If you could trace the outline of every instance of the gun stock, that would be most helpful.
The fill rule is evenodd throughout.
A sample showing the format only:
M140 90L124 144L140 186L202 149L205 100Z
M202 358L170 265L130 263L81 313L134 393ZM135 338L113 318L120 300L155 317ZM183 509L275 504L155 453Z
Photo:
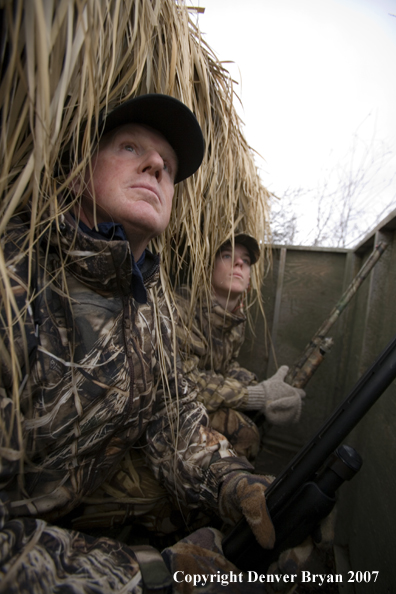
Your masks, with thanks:
M307 444L302 449L270 486L266 493L267 504L277 535L274 549L269 551L263 549L258 544L246 521L242 519L223 540L223 549L225 556L241 570L264 572L283 550L296 545L312 532L313 527L330 512L335 502L335 492L342 482L351 478L359 470L361 463L359 455L349 446L338 447L396 377L396 335L357 383L350 393Z
M333 339L326 337L330 329L338 319L343 310L345 309L386 249L388 245L384 242L380 242L375 248L370 256L361 268L339 300L306 347L301 357L295 364L291 366L285 378L285 382L297 388L303 388L315 372L323 360L325 353L329 351L333 344Z

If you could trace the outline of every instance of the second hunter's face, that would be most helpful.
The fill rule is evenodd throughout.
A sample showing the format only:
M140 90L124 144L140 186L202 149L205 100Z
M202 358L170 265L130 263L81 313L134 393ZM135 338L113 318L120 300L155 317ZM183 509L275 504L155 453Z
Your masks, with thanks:
M250 279L251 259L248 251L246 247L240 244L236 244L233 251L231 246L223 248L216 256L212 277L212 286L216 295L221 296L226 296L235 297L243 294L248 288Z

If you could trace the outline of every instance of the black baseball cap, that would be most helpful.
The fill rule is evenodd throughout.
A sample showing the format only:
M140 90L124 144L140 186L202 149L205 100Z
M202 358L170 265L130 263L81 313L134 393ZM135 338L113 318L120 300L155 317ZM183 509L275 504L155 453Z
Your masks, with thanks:
M251 265L256 263L260 256L260 248L258 243L256 239L252 236L247 234L242 233L234 235L234 245L240 244L246 247L250 255ZM219 251L223 248L231 246L231 239L229 239L220 246Z
M205 149L205 144L201 128L194 114L184 103L170 96L162 94L145 94L130 99L121 104L103 118L103 126L102 133L105 134L122 125L133 123L146 125L160 132L170 144L175 152L178 160L178 167L175 179L175 184L194 174L201 164Z

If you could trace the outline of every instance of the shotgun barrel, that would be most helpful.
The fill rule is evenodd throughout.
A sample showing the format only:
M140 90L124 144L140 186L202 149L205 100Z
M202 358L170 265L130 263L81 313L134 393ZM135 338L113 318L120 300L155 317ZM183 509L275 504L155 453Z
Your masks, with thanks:
M278 536L275 545L277 553L293 545L293 535L289 534L285 512L286 508L291 519L294 514L294 506L301 506L301 500L306 500L306 509L298 513L307 519L305 527L305 537L310 534L312 527L311 517L315 506L311 499L301 495L310 483L314 483L321 474L323 467L328 461L329 457L388 387L396 377L396 335L359 380L349 394L334 411L313 437L301 450L269 487L266 493L267 506L277 534L285 534L284 541L280 542ZM242 519L223 540L223 549L225 556L239 568L246 571L255 570L263 572L273 560L273 553L260 547L246 521ZM302 541L304 537L304 532L299 524L298 538ZM322 518L330 511L327 507ZM321 517L317 516L314 521L319 522Z

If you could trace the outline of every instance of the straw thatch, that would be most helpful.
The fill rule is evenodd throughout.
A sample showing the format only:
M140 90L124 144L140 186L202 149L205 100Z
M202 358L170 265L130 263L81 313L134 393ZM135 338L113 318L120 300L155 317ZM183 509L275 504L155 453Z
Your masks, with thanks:
M0 234L13 214L22 204L31 203L33 229L37 220L43 222L60 214L57 198L64 190L53 178L58 165L58 156L69 142L82 144L82 168L90 154L89 128L81 139L81 121L95 122L101 109L110 109L127 97L147 92L167 93L184 101L195 113L203 129L207 148L204 162L198 174L178 187L170 226L157 245L164 250L165 272L177 272L184 258L189 271L194 273L194 284L202 286L215 247L235 229L248 231L266 243L268 228L267 202L268 194L261 183L254 164L252 152L245 141L234 105L235 96L230 76L201 37L184 4L173 0L16 0L4 4L3 15L2 81L0 90L2 171L1 180ZM262 279L265 259L255 282Z
M171 0L4 0L0 3L2 28L0 106L1 115L0 238L10 219L19 209L28 206L31 213L31 225L25 248L31 251L48 225L58 222L62 207L60 199L70 180L88 164L95 137L95 128L101 111L111 109L126 98L146 92L161 92L180 98L194 111L203 129L207 148L204 161L198 173L178 186L170 225L165 234L155 241L153 247L163 252L162 282L178 283L182 275L192 286L192 294L208 286L208 269L213 261L215 249L235 231L249 232L266 245L268 241L268 193L261 182L253 160L253 153L247 144L234 105L236 98L230 76L203 40L184 2ZM3 253L0 249L1 296L10 327L17 316L9 289L10 271L5 268ZM256 296L265 272L266 258L262 258L260 265L254 267L252 297ZM62 172L61 156L66 148L77 156L73 173Z

